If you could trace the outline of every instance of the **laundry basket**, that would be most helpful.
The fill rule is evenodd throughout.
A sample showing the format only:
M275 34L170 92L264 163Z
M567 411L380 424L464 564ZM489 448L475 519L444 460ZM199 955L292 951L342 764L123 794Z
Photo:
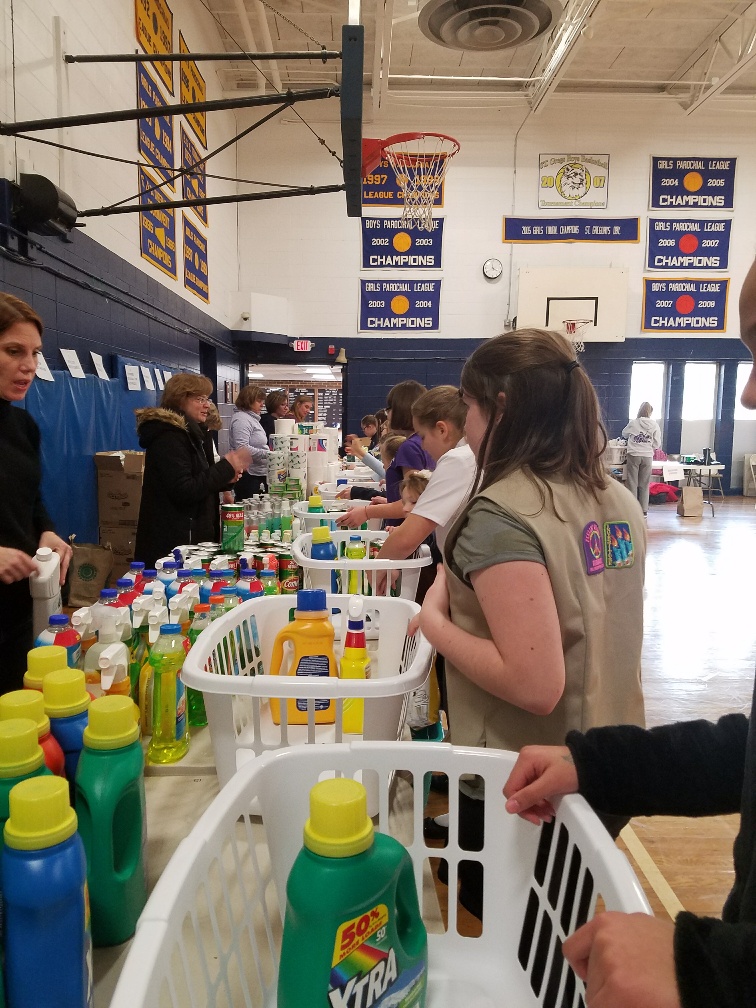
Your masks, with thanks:
M415 600L421 569L431 564L432 559L429 547L423 543L405 560L380 560L370 557L371 544L384 543L389 532L376 532L368 530L337 530L331 532L331 538L336 546L339 555L337 560L316 560L311 558L312 533L304 533L293 542L292 553L295 562L303 568L305 588L309 585L308 572L334 569L341 572L342 588L348 571L363 571L364 590L377 595L377 572L389 572L383 594L388 594L392 588L390 571L398 571L402 575L397 587L401 598ZM343 555L351 538L358 535L365 545L366 557L361 560L349 559Z
M407 636L408 623L420 608L415 602L401 598L365 598L365 631L371 662L371 679L364 680L260 674L270 669L272 647L278 631L290 622L296 601L295 596L275 596L250 599L217 619L197 639L183 663L182 678L186 685L203 692L219 781L223 786L243 763L270 749L342 740L343 699L364 698L364 740L394 740L401 736L408 694L419 688L428 678L434 651L422 634ZM287 703L281 703L281 725L272 722L269 698L297 698L307 702L309 724L301 725L287 724ZM335 631L335 652L338 660L343 649L349 596L328 595L328 605ZM322 699L335 699L336 715L335 724L315 724L315 704Z
M536 827L506 813L501 792L516 757L508 752L459 748L437 743L357 743L284 750L267 754L241 770L215 800L175 852L144 909L109 1008L274 1008L286 879L301 844L310 788L322 777L374 774L379 795L377 828L400 839L409 849L428 932L429 974L427 1008L575 1008L584 1004L583 986L561 955L562 940L594 914L596 907L627 912L651 912L641 888L625 858L581 796L562 798L554 823ZM445 930L433 888L428 884L428 858L441 855L448 863L450 891L454 890L459 860L479 860L483 865L483 928L479 938L457 934L456 902L450 900L448 926ZM457 846L458 776L473 773L485 778L486 793L484 850L472 853ZM441 850L428 847L423 836L422 778L430 771L441 771L449 777L450 819L449 843ZM254 801L262 810L262 822L249 813Z
M330 524L333 528L337 519L345 512L355 507L363 507L366 502L361 500L331 500L323 499L324 512L309 512L308 507L308 502L295 502L292 507L292 514L300 519L302 529L309 532L324 523ZM373 518L368 521L368 528L376 531L381 528L382 520Z

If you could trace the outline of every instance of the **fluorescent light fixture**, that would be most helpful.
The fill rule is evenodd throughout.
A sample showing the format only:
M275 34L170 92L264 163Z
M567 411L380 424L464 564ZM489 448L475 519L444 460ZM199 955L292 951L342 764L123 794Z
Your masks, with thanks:
M256 379L262 379L265 377L263 373L253 372L249 372L247 377L251 379L253 378Z

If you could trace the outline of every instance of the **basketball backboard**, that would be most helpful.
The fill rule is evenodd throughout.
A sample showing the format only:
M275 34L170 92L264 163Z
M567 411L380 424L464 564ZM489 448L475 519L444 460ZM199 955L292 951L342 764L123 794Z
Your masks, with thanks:
M340 92L340 112L342 141L343 175L346 193L347 217L362 217L362 143L364 28L363 24L351 23L342 26L342 68Z
M625 340L627 301L627 274L626 270L607 268L523 268L520 272L517 311L517 328L534 327L547 328L567 333L566 321L580 321L579 336L582 342L620 342Z

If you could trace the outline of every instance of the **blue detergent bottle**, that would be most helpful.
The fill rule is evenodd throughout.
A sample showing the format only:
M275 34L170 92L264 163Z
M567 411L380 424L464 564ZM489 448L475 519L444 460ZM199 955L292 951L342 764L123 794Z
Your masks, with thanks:
M10 791L10 814L4 829L5 844L1 857L5 919L5 978L8 1004L17 1008L92 1008L93 977L91 940L84 847L77 831L77 817L70 805L68 788L64 779L54 776L44 776L22 781Z
M80 670L67 669L50 672L43 681L43 694L45 705L45 712L50 719L50 729L64 753L65 772L70 788L70 800L73 807L74 801L76 772L79 758L83 745L83 735L88 723L88 711L91 700L90 694L86 690L84 672Z

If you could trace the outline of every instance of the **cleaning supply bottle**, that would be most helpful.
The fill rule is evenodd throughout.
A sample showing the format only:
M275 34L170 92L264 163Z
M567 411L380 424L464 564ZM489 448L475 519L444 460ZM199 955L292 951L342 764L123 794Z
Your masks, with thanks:
M189 738L187 722L185 689L179 675L185 655L180 624L165 623L160 628L160 636L151 649L149 660L153 673L152 736L148 749L147 758L149 762L160 764L174 763L183 758L189 748Z
M263 595L268 596L278 595L281 593L276 570L264 569L260 573L260 579L263 589Z
M21 781L33 777L50 776L51 772L44 761L44 754L38 740L38 732L36 723L28 717L18 717L0 721L0 826L4 826L9 814L9 798L12 788Z
M287 902L279 967L277 1008L312 1008L315 1004L367 1008L377 1003L412 1008L424 1008L427 982L427 935L420 913L412 861L406 849L394 837L375 832L368 814L364 785L349 778L332 778L317 783L310 792L310 816L304 827L304 845L294 862L287 884Z
M341 679L368 679L370 675L370 660L367 648L364 626L364 600L359 594L349 598L348 615L348 626L339 673ZM364 699L360 697L346 698L343 703L343 712L342 729L345 734L363 734Z
M89 723L83 735L84 744L76 775L75 805L79 831L87 857L87 878L90 898L92 939L95 947L118 945L132 937L147 896L144 855L146 840L146 812L144 786L144 761L138 728L133 715L133 702L126 696L104 696L93 701L89 713Z
M325 513L322 498L319 494L313 494L308 499L308 513Z
M131 697L131 685L129 675L129 650L121 641L110 645L104 649L100 657L101 680L100 684L102 695L112 695Z
M36 647L27 653L27 669L23 679L24 689L42 692L44 678L50 671L68 668L68 653L65 647L58 645L47 645Z
M187 687L186 694L188 717L189 727L204 727L208 724L203 694L198 690ZM202 631L211 625L210 611L211 607L209 603L205 604L199 603L194 607L194 616L184 646L187 653L194 644Z
M82 668L89 648L97 642L97 635L90 607L81 607L72 613L71 618L71 622L74 629L79 633L81 640L81 651L79 661L79 667Z
M366 546L364 541L358 533L357 535L350 535L346 550L346 558L354 560L363 560L366 556ZM363 587L363 572L361 569L347 570L347 583L346 592L349 594L361 594Z
M50 672L43 681L43 694L46 713L50 719L51 731L63 750L65 763L65 774L71 790L72 802L76 770L83 742L83 732L88 722L88 709L92 698L86 689L84 674L81 670L67 669Z
M337 557L337 548L332 539L330 527L321 526L313 529L311 534L312 540L310 555L312 560L329 561L335 561ZM331 570L308 568L307 573L311 588L320 588L327 592L338 593L339 588L336 582L338 572L332 568Z
M50 720L45 711L43 693L33 690L23 689L12 691L0 696L0 723L13 719L24 718L32 720L36 724L38 743L42 750L45 763L51 773L65 777L65 764L64 755L59 743L52 734L50 728Z
M50 615L59 613L62 607L60 585L60 556L48 547L39 547L36 552L34 558L38 565L38 571L32 574L29 579L29 588L33 603L33 633L35 638L47 628Z
M95 695L99 695L104 691L101 684L101 657L106 648L110 648L114 644L120 645L128 655L128 649L122 641L122 622L128 611L126 607L104 606L99 612L98 641L88 649L83 663L85 679L88 688Z
M79 634L73 627L67 615L63 614L55 614L48 617L48 627L39 634L35 641L35 647L39 647L52 644L65 647L67 652L67 663L69 667L76 668L81 652L81 639Z
M287 625L278 632L273 645L270 674L275 675L281 674L284 654L283 648L285 641L293 644L293 655L290 668L284 674L307 677L329 677L339 675L334 650L334 628L330 621L326 601L326 592L320 589L298 591L294 622ZM308 724L308 700L291 698L287 700L288 724ZM313 702L315 724L335 723L335 700L320 699ZM271 697L270 703L271 715L275 724L281 724L280 699Z
M9 1005L24 1008L43 1006L47 1008L92 1008L93 977L85 853L77 828L77 816L69 804L67 784L60 777L46 776L23 781L14 787L10 796L10 814L4 829L5 844L1 856L5 918L5 985Z

